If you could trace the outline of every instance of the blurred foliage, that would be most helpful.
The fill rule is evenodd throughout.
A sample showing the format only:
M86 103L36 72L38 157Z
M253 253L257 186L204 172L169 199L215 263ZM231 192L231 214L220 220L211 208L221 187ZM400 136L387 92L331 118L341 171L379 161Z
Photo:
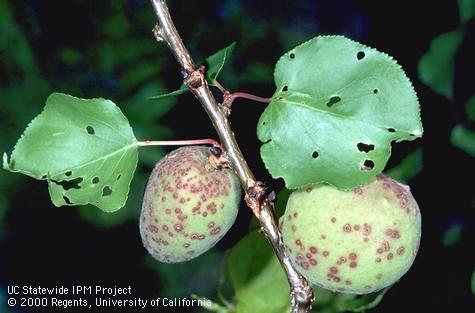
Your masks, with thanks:
M218 285L219 278L223 270L224 263L223 253L213 249L198 257L187 262L168 264L158 262L150 256L145 257L145 265L159 273L161 280L162 287L160 295L164 297L187 297L194 293L210 299L214 295Z
M8 313L12 312L7 304L8 295L7 293L6 286L0 285L0 312L4 313ZM0 8L1 10L1 6Z
M236 313L258 312L275 313L284 313L290 310L288 299L289 289L288 283L282 268L265 238L258 232L254 231L241 240L231 251L226 260L226 276L235 292L234 302ZM337 293L313 286L317 300L314 306L314 312L332 313L351 312L363 312L374 307L380 303L389 288L385 288L381 291L362 296ZM273 299L270 302L264 299Z
M238 243L231 251L226 262L226 274L235 292L236 313L252 313L256 312L277 313L284 313L290 311L290 304L288 298L290 290L284 273L269 244L262 234L256 232L252 232ZM269 302L265 299L273 299Z
M467 23L475 14L475 0L458 0L460 22L457 29L439 35L432 40L429 51L419 60L419 76L422 81L437 93L443 95L454 102L454 87L455 58L466 37L466 31ZM463 150L470 155L475 157L475 131L463 125L457 125L452 129L451 140L451 144ZM471 121L475 121L475 96L472 96L467 102L460 104L455 101L454 106L465 106L467 115L467 120Z
M39 40L31 35L26 36L20 25L16 23L13 9L9 1L0 0L0 85L2 120L0 130L3 134L0 138L0 151L11 151L14 143L33 116L40 112L47 95L55 90L65 90L77 96L105 97L109 95L117 102L129 120L139 140L162 140L170 137L172 133L169 128L157 124L157 120L169 111L176 101L172 98L156 103L151 103L147 99L156 94L164 92L165 88L158 75L163 68L163 58L159 56L166 51L158 49L150 34L141 30L149 26L147 21L154 17L147 6L135 9L133 14L128 13L131 4L124 1L116 1L101 12L100 18L89 16L99 33L96 38L88 38L89 42L86 48L73 40L70 47L65 43L52 52L54 58L51 69L41 68L30 42ZM94 211L88 206L77 208L83 218L101 227L119 226L126 220L138 218L141 205L141 198L148 175L148 171L164 154L164 149L159 147L140 150L140 161L139 168L132 184L133 195L119 214L108 214ZM0 235L2 228L2 217L5 213L15 184L27 180L19 175L13 175L5 171L0 171ZM41 35L42 31L38 20L32 19L30 27L37 28L37 36ZM133 21L138 24L131 28L128 21Z
M462 23L465 23L471 19L475 14L475 1L473 0L458 0L460 18Z
M386 171L385 175L386 173L390 177L400 182L407 183L413 178L422 170L423 166L423 156L422 149L420 148L408 154L400 163Z
M463 229L463 225L461 224L454 224L448 229L444 232L442 242L444 246L451 246L459 242L462 234Z
M466 112L469 120L473 122L475 122L475 94L467 101L466 106Z
M451 136L451 141L453 145L463 150L467 153L473 157L475 157L475 131L460 125L458 125L453 128Z
M472 274L471 281L471 290L474 296L475 296L475 269Z
M464 32L461 28L453 31L441 34L433 39L429 50L421 59L419 65L419 76L422 81L436 92L445 96L452 100L453 96L454 66L456 53L464 38Z

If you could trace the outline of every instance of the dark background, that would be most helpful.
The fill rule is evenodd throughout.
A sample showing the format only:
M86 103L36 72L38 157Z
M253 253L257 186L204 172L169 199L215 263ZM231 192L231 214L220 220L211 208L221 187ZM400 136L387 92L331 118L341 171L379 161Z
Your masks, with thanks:
M475 312L475 298L470 288L471 275L475 268L474 247L475 195L472 177L475 172L474 158L450 144L450 132L457 123L471 127L464 114L464 104L474 92L474 20L468 21L465 41L456 55L454 97L450 100L437 94L418 79L417 64L435 36L459 26L459 13L456 1L274 1L266 0L180 1L170 1L170 10L177 26L195 60L200 60L234 41L238 41L232 64L221 75L221 81L229 88L270 97L274 91L272 72L276 59L294 46L319 34L341 34L390 54L402 65L419 95L425 134L421 140L395 145L388 168L395 166L409 153L419 148L423 154L422 170L408 182L423 214L423 235L420 251L412 268L372 312L416 312L416 306L427 312ZM138 139L189 138L216 137L204 111L189 93L164 102L164 112L152 120L160 131L150 131L143 119L147 106L136 112L130 105L138 97L152 107L161 102L148 102L141 92L144 85L154 82L153 92L172 90L180 84L179 68L164 45L156 43L151 33L155 21L150 3L141 0L107 1L0 1L11 9L11 20L0 14L0 32L11 34L0 40L0 126L1 150L10 152L28 121L40 112L47 95L55 90L81 97L102 97L111 99L127 111L137 114L130 118ZM200 267L201 274L191 282L184 267L163 266L158 268L148 262L139 236L137 219L140 209L140 195L154 158L166 151L157 148L154 155L145 154L141 160L135 192L123 212L106 215L93 208L56 208L50 203L46 183L4 172L0 174L2 198L0 216L0 312L8 312L5 303L7 285L77 285L132 286L134 295L150 299L167 292L183 297L192 292L212 297L218 272L211 266ZM260 179L272 182L259 157L259 143L254 132L264 105L243 100L235 103L231 120L238 140L251 167ZM243 205L238 220L230 232L216 248L210 264L222 265L223 253L246 234L251 215ZM455 227L461 231L454 244L444 244L444 234ZM273 182L274 189L282 189L282 182ZM169 274L177 270L181 273L176 280ZM11 312L40 312L33 310L11 310Z

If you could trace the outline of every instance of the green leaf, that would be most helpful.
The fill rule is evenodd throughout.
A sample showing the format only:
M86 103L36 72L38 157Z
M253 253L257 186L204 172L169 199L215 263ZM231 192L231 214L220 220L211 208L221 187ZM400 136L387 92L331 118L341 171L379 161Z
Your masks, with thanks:
M459 12L460 18L462 23L465 23L469 21L475 14L475 1L473 0L458 0Z
M286 278L282 269L271 248L263 235L256 232L252 232L243 239L232 249L227 261L226 266L228 278L236 293L236 302L237 313L252 313L256 312L277 313L290 312L289 287Z
M455 55L464 38L464 34L463 30L460 29L442 34L433 39L428 52L420 59L418 67L419 76L422 82L432 88L436 92L450 99L453 99L453 91L454 69Z
M47 179L51 198L55 206L93 204L104 211L113 212L125 205L130 185L138 160L137 143L132 130L126 118L112 101L101 99L81 99L58 93L54 93L48 97L44 111L30 123L16 145L9 161L5 153L3 159L3 167L9 171L22 173L37 179Z
M466 106L466 112L469 120L473 122L475 122L475 93L467 102L465 108Z
M472 274L471 281L471 290L475 297L475 269Z
M202 296L211 297L216 290L218 283L220 274L224 265L223 259L223 254L213 249L196 258L186 262L171 264L157 262L156 260L149 256L146 257L145 264L150 268L159 273L162 286L160 296L165 297L187 297L194 293Z
M410 82L398 64L390 56L340 36L324 36L314 38L283 55L277 63L274 75L277 88L271 102L260 118L257 129L258 138L264 143L261 148L261 156L267 168L274 178L283 177L287 188L297 188L305 185L326 182L334 185L339 188L351 188L365 183L383 170L390 155L392 141L412 140L422 135L422 128L417 97Z
M184 84L182 84L179 89L168 93L162 94L148 98L151 100L157 100L169 97L176 96L183 94L189 91L188 87Z
M234 42L226 47L218 51L212 55L206 58L206 60L208 67L205 75L209 85L214 86L216 85L216 79L226 62L230 57L234 49L236 42ZM182 84L177 90L167 93L151 97L150 99L155 100L161 99L173 96L177 96L187 92L189 90L185 84Z
M444 246L451 246L459 242L462 234L463 229L463 225L459 224L455 224L445 231L443 235L442 242Z
M382 300L391 287L391 286L380 291L375 293L371 293L366 295L354 297L354 298L342 303L340 307L343 310L353 312L364 312L369 309L376 307Z
M451 137L451 142L454 146L459 148L463 150L471 156L475 157L475 131L466 128L460 125L456 125L452 130Z
M423 169L422 149L417 149L417 150L409 154L398 164L394 167L387 171L386 174L390 177L402 183L406 183L419 173Z
M207 58L206 59L207 65L208 63L208 68L206 72L207 79L210 85L215 85L217 77L228 59L231 55L235 47L236 42L232 42L231 44L215 53Z

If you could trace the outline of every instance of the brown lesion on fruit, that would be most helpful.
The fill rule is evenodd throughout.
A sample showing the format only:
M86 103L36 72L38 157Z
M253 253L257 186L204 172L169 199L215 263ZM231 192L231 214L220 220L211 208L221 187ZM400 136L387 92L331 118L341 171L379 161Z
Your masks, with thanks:
M213 235L218 235L216 234L220 233L221 229L221 227L217 226L219 227L216 227L210 231L210 234Z
M348 223L346 224L344 224L342 228L343 230L343 232L348 233L352 231L352 226Z
M304 252L305 248L301 240L302 239L296 239L295 241L295 245L299 247L301 251L302 249Z
M331 266L333 267L330 267L327 273L327 279L328 281L332 281L332 280L337 283L341 281L341 277L338 275L339 271L337 267Z
M393 239L399 239L401 236L400 231L397 229L393 229L389 228L385 230L385 235Z
M360 187L355 188L353 189L353 193L359 196L363 194L364 192L362 188Z
M396 251L397 255L403 255L405 251L405 247L404 246L400 246Z
M344 256L340 256L337 261L336 263L338 266L343 264L347 262L347 258Z

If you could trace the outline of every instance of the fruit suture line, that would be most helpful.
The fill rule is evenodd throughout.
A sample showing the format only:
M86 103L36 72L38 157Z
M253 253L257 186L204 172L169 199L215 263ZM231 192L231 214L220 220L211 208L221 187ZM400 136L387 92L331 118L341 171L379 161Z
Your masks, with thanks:
M158 19L158 23L153 32L157 40L165 42L181 66L185 84L201 103L208 114L218 134L230 165L237 175L246 194L246 202L261 223L261 230L271 244L287 276L291 291L291 299L292 313L304 313L310 311L314 298L312 289L303 276L298 273L291 262L283 244L282 239L276 221L272 204L262 194L262 184L256 181L244 158L236 141L225 112L212 95L202 71L196 68L191 57L183 43L176 29L169 13L168 8L164 0L152 0L151 3Z

